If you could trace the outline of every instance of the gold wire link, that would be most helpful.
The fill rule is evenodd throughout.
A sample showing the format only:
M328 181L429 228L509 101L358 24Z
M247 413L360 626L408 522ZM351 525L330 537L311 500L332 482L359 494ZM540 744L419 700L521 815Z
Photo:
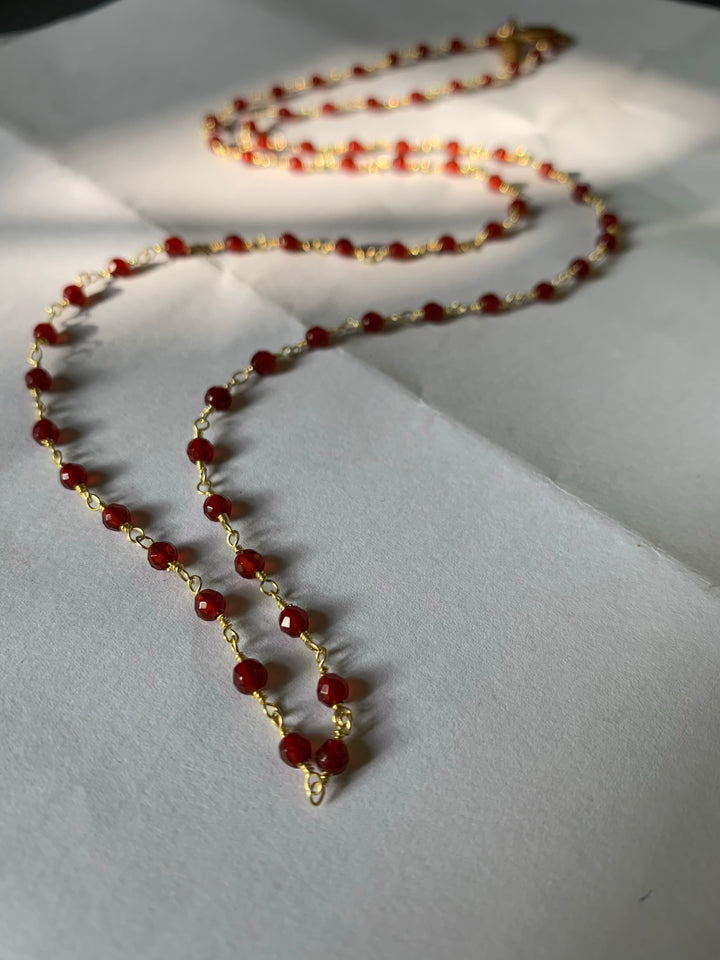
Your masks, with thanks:
M95 493L91 492L85 484L81 484L77 489L80 494L85 501L89 509L95 512L104 510L107 504L99 497Z
M233 387L238 386L246 382L254 372L254 369L251 365L244 368L233 373L226 385L227 389L232 389Z
M43 354L42 348L38 342L33 342L28 357L28 363L36 367L40 364Z
M172 569L184 583L186 583L193 594L197 594L202 587L202 578L198 575L191 575L184 565L177 560L168 564L168 569Z
M270 596L276 599L283 606L285 605L280 596L280 588L276 581L269 578L265 575L263 571L259 571L256 575L256 577L260 583L260 589L266 596ZM265 588L270 587L270 589Z
M333 722L336 728L335 737L341 739L348 736L351 733L353 716L351 708L344 704L337 704L333 709Z
M206 463L202 461L197 462L198 471L200 479L195 489L201 494L206 496L213 493L213 486L209 476Z
M325 792L325 787L329 779L329 775L325 773L317 773L309 763L299 765L304 772L306 794L311 804L317 807L322 803Z
M283 736L285 736L287 732L285 725L283 713L278 705L268 700L266 694L261 690L256 690L253 694L254 698L260 703L266 716L273 722Z
M122 528L126 533L129 540L147 551L154 542L153 538L146 533L142 527L125 524Z
M239 531L232 527L226 514L222 513L218 518L218 521L226 532L227 534L226 540L230 547L237 553L243 549L240 543L240 536Z
M208 417L212 412L214 408L210 405L207 405L199 417L193 423L195 437L199 436L210 426Z
M309 632L305 631L299 635L305 646L313 652L321 675L327 672L325 664L328 654L327 649L318 644L312 637Z
M223 628L223 637L231 646L236 657L239 662L247 658L239 648L240 637L227 616L223 614L218 619Z

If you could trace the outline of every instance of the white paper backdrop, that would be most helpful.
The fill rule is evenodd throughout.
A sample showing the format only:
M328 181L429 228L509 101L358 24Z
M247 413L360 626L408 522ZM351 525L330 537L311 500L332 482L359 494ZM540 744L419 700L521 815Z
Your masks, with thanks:
M551 21L579 37L580 45L518 88L397 116L398 135L435 131L535 147L607 190L633 226L631 247L606 277L562 304L495 322L469 321L351 343L259 388L223 429L223 487L244 503L243 538L279 558L284 591L317 612L337 667L357 680L355 767L322 809L308 810L296 775L277 761L271 727L229 684L231 661L214 628L196 620L177 581L153 571L58 484L45 453L27 440L32 412L19 380L30 331L69 276L179 228L193 238L284 227L365 237L414 236L475 223L492 206L465 186L321 179L302 182L225 167L202 151L197 117L243 87L378 52L395 43L483 30L507 15L497 3L407 12L405 5L169 4L124 2L6 44L0 64L2 383L5 435L0 512L5 546L0 948L12 960L310 956L337 950L350 957L714 960L720 953L718 842L718 539L717 350L717 14L677 4L523 6L517 17ZM199 570L228 593L249 649L274 665L292 721L317 732L324 714L307 706L312 665L279 638L267 604L237 581L217 533L202 516L183 449L205 387L241 365L256 348L291 341L309 321L331 322L372 305L387 308L523 283L565 261L588 239L587 220L538 193L551 208L535 234L463 262L378 268L278 257L184 264L150 272L89 313L78 330L79 348L55 360L67 386L52 399L58 419L78 432L67 452L104 470L103 494L144 509L150 530L191 547Z

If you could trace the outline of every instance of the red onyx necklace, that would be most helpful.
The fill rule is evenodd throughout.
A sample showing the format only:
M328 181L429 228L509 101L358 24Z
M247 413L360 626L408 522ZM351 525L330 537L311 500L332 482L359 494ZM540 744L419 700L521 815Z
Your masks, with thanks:
M219 156L262 167L275 166L299 173L341 170L350 173L445 174L479 180L506 202L504 212L466 240L445 235L415 246L400 242L357 244L345 236L334 240L283 236L246 238L235 234L213 243L191 244L176 235L144 249L133 257L112 259L106 269L80 274L47 309L47 319L35 326L25 378L38 416L31 433L36 442L48 448L64 488L76 491L108 530L121 533L144 552L153 570L173 572L190 589L197 617L218 624L234 655L233 683L240 693L254 698L280 734L279 753L284 762L302 772L307 796L313 805L320 805L331 777L344 773L350 759L346 742L352 731L351 685L328 665L328 649L313 636L309 615L299 603L282 595L279 583L267 574L265 560L255 544L245 545L233 521L233 505L211 480L214 445L207 435L215 417L230 413L234 395L296 364L306 352L325 350L356 334L373 335L405 326L447 323L469 315L494 315L566 296L591 274L602 270L620 242L620 224L599 194L550 162L534 158L523 148L512 150L436 140L360 143L356 140L318 148L308 141L290 142L279 130L279 124L366 110L391 110L511 83L533 71L569 41L551 28L523 28L508 22L495 33L469 42L453 40L435 47L424 45L386 55L379 62L281 84L262 94L236 99L219 113L205 117L204 130L212 150ZM107 502L91 487L86 466L66 460L59 447L61 428L49 417L53 380L44 363L46 352L73 342L63 323L69 313L100 302L108 289L152 262L179 260L196 255L228 256L280 249L294 253L333 254L375 264L389 258L408 262L429 256L449 256L475 251L526 228L535 215L516 185L481 165L490 159L505 167L525 167L563 188L581 208L587 208L596 227L592 249L531 289L504 293L486 291L470 302L429 303L391 314L372 309L360 317L347 318L334 327L312 326L299 341L276 348L255 350L248 364L205 392L203 410L193 424L186 454L198 471L197 487L205 515L223 531L239 577L256 585L279 608L278 627L288 638L297 638L314 656L319 674L316 696L331 711L333 735L316 745L289 724L275 696L275 684L261 660L242 651L240 633L226 613L226 598L184 565L182 548L166 540L157 540L135 523L129 506ZM432 59L444 59L487 48L498 50L503 63L496 74L451 81L444 86L414 91L402 98L332 101L304 110L292 105L306 91L336 87L350 80Z

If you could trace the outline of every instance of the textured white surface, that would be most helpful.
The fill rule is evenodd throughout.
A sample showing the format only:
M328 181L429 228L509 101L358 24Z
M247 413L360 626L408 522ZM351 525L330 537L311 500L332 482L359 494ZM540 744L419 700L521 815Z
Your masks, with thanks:
M251 82L311 66L345 61L410 37L400 5L347 10L265 5L140 5L129 1L8 44L0 64L0 114L16 133L0 133L3 447L0 512L4 540L0 954L16 960L88 960L316 956L536 960L713 960L720 954L718 600L707 582L652 547L654 541L712 579L718 565L715 321L707 306L717 301L714 171L718 80L703 59L718 16L688 7L641 4L623 33L610 13L557 3L539 15L579 35L583 45L515 91L402 116L402 132L436 129L532 142L609 189L636 224L633 247L607 277L565 304L498 322L416 330L306 358L294 373L260 385L222 428L222 487L246 504L242 538L280 559L284 591L319 612L334 664L358 680L356 767L320 811L307 808L297 776L276 761L272 728L229 684L230 659L214 627L197 621L178 582L151 569L58 484L46 455L27 440L31 409L17 382L30 331L48 301L79 267L95 267L177 227L195 236L284 225L346 233L360 215L367 235L420 233L475 222L464 187L302 182L229 170L205 155L194 138L197 115ZM558 206L531 236L469 263L363 272L341 263L267 259L178 264L139 276L83 320L76 350L52 354L67 386L52 399L58 420L79 432L67 452L104 470L103 495L142 507L150 530L193 548L196 568L228 592L251 651L276 665L291 720L314 732L327 717L307 705L312 666L278 634L268 604L234 577L221 539L202 516L183 449L204 388L241 365L256 347L292 341L309 319L330 321L367 306L369 288L380 307L468 293L551 269L589 236L581 215ZM493 3L478 17L458 4L412 18L419 38L485 28L506 13ZM556 483L603 507L598 513Z

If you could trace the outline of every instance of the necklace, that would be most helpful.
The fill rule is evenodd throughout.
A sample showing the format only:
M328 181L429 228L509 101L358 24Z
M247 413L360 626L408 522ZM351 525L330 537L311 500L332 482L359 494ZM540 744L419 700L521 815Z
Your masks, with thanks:
M363 101L365 109L388 109L431 100L446 94L511 81L538 65L546 52L565 44L566 39L548 28L520 28L508 23L493 35L465 44L457 40L433 49L425 46L388 56L379 64L275 87L268 95L235 102L226 110L205 119L204 127L214 152L263 166L275 165L292 170L443 173L482 182L508 202L504 218L487 223L473 237L460 241L448 234L413 247L398 241L385 244L358 245L347 239L302 239L290 233L272 237L243 238L235 233L213 243L189 244L180 236L171 236L129 258L114 258L105 269L80 274L47 309L47 319L35 327L28 360L31 366L25 377L38 416L31 433L36 442L48 448L64 488L77 491L91 511L100 514L105 528L122 533L144 552L152 569L173 571L189 588L198 618L219 624L236 660L232 679L238 691L255 699L280 733L279 755L289 765L302 770L307 797L314 806L321 804L330 777L346 770L349 757L346 744L353 722L348 681L328 668L328 650L312 636L307 611L282 595L278 582L267 575L263 554L241 543L240 531L232 525L233 503L214 487L209 470L216 450L206 435L215 416L230 412L234 395L292 365L307 351L321 351L357 334L379 334L384 330L426 322L441 323L468 315L492 315L564 296L604 264L618 246L620 225L600 195L551 163L536 159L524 148L512 150L432 140L361 145L357 141L317 149L308 143L290 144L283 136L260 131L256 120L293 120L360 109L359 101L296 112L276 104L304 90L334 84L387 67L489 47L500 47L506 66L495 78L453 82L446 88L414 93L401 100ZM435 303L387 314L372 309L359 318L347 318L333 328L310 327L301 340L274 350L258 349L247 364L205 392L203 410L195 421L186 454L198 470L197 492L203 496L203 513L223 530L240 578L257 581L260 589L279 609L279 629L289 637L297 638L313 653L319 674L316 693L320 702L332 710L333 735L315 749L303 734L288 727L282 708L267 695L268 673L262 662L242 652L239 633L226 613L226 598L186 567L175 544L155 539L134 521L126 505L106 502L90 488L85 466L65 460L59 447L60 429L48 416L50 411L44 397L52 388L52 377L43 364L45 349L72 343L61 324L66 312L99 302L107 289L156 260L174 261L193 256L229 255L280 249L296 253L335 254L374 264L389 258L409 261L432 255L452 255L475 251L526 226L533 213L518 188L497 174L489 174L480 163L489 160L528 169L566 189L573 201L591 211L599 229L593 248L548 279L540 280L532 289L504 294L485 292L473 302Z

